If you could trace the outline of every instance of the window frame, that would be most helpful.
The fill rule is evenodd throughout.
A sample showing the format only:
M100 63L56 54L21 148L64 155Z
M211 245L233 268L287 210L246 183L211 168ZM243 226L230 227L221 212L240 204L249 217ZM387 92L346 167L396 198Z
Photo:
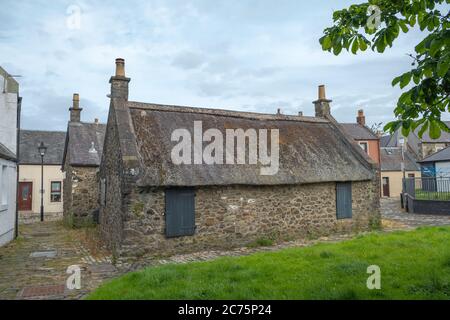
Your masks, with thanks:
M361 148L368 154L369 154L369 142L367 141L359 141L358 143ZM363 145L367 146L365 147L367 148L363 148Z
M50 181L50 203L58 203L62 202L62 181ZM58 183L59 185L59 191L54 191L53 189L53 185L54 183ZM55 195L59 195L59 200L53 200L53 196Z

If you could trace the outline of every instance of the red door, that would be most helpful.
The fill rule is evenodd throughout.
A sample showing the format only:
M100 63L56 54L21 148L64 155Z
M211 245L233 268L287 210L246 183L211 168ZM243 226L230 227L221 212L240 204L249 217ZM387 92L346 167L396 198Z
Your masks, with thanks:
M22 211L31 211L32 209L32 182L19 182L19 191L18 195L19 199L18 198L19 210Z
M382 182L383 192L383 196L386 197L390 197L389 181L389 177L383 177Z

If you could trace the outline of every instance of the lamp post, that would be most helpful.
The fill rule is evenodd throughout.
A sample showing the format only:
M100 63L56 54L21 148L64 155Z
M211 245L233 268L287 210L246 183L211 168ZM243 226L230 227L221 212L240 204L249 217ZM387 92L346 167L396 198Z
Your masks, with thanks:
M47 148L44 144L45 143L41 142L38 148L39 153L41 157L41 199L40 216L41 222L44 221L44 214L43 195L44 191L43 184L43 172L44 156L46 152Z

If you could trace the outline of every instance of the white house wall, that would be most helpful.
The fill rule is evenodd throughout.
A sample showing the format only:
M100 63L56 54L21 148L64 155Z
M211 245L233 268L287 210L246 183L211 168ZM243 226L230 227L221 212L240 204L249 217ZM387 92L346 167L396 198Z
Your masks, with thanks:
M0 158L0 246L5 244L14 239L15 218L16 206L16 181L17 175L15 162L5 160Z
M0 138L0 142L3 144L11 151L15 154L17 150L17 104L18 98L16 93L3 93L4 78L0 73Z

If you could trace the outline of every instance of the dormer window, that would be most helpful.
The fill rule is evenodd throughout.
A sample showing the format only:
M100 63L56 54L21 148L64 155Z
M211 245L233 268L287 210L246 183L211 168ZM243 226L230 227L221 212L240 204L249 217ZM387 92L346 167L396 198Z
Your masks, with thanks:
M91 146L89 150L89 153L97 153L97 149L96 151L94 142L91 142Z
M368 153L368 142L359 142L360 147L367 153Z

